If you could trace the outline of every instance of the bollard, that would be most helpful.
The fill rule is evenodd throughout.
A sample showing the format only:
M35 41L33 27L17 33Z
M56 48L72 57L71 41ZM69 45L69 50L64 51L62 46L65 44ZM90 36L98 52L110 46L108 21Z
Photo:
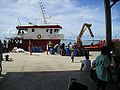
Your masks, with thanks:
M7 59L9 59L9 55L5 55L5 56L6 61L10 61Z

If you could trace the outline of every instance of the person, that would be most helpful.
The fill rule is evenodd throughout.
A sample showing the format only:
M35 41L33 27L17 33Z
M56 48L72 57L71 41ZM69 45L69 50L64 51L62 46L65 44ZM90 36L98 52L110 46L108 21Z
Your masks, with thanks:
M48 56L49 47L48 43L46 47L47 53Z
M75 44L71 47L74 49L77 49L78 47L76 43L73 43Z
M53 45L51 41L48 42L49 49L53 47Z
M65 56L65 43L62 43L60 47L60 55Z
M69 46L73 43L69 42L68 47L69 48L71 47Z
M30 53L31 56L32 54L32 48L33 46L31 41L29 39L29 44L28 48Z
M59 44L55 44L57 45L54 45L53 49L54 47L54 53L57 53L57 49L59 46Z
M2 56L3 50L3 45L0 39L0 76L2 76L2 66L3 54Z
M98 80L97 81L97 86L96 90L105 90L107 83L109 79L108 80L110 73L110 60L108 56L108 47L107 46L103 46L101 49L101 55L97 56L96 59L96 72ZM112 77L110 77L111 79L112 81Z
M74 61L74 50L72 50L71 55L71 59L73 63Z
M89 55L86 55L85 58L85 60L83 60L81 66L80 70L88 72L91 70L91 61L89 59Z
M47 56L50 50L50 48L53 48L53 44L50 40L47 44Z

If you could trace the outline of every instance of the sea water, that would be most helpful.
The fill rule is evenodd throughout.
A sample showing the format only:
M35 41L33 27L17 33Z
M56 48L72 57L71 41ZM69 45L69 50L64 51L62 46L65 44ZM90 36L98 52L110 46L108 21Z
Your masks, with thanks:
M91 45L92 41L94 46L96 44L101 40L93 40L95 41L91 40L82 40L82 44L85 45ZM68 39L63 39L61 40L61 44L64 43L65 43L66 47L70 42L73 44L77 42L76 40Z

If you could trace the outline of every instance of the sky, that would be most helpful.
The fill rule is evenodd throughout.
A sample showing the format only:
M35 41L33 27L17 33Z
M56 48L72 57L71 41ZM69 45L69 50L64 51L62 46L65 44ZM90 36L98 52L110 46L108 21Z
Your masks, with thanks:
M45 14L48 19L46 20L50 23L56 23L60 24L63 28L60 32L62 34L64 34L65 38L68 39L76 39L77 36L81 30L82 26L84 23L88 23L92 24L92 27L91 28L93 33L95 37L95 39L103 39L106 37L105 22L105 15L104 4L104 0L0 0L0 38L3 39L7 37L11 37L17 30L16 31L16 26L19 25L19 21L23 25L25 25L31 22L36 25L36 24L40 24L43 19L42 18L39 2L43 2L46 14ZM118 2L111 8L112 20L112 37L115 38L120 38L120 2ZM91 39L89 32L86 30L81 39Z

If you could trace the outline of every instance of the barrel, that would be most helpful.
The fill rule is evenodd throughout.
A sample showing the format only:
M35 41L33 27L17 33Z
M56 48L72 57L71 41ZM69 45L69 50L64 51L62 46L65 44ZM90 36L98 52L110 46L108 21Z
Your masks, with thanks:
M35 47L35 52L38 52L38 47Z
M32 49L32 52L36 52L36 48L34 46Z
M78 49L74 49L74 56L78 56Z
M50 48L50 54L52 54L53 56L54 52L54 48Z
M38 52L43 52L42 48L40 47L38 47Z
M66 54L66 56L70 56L71 55L70 50L69 48L65 48Z

